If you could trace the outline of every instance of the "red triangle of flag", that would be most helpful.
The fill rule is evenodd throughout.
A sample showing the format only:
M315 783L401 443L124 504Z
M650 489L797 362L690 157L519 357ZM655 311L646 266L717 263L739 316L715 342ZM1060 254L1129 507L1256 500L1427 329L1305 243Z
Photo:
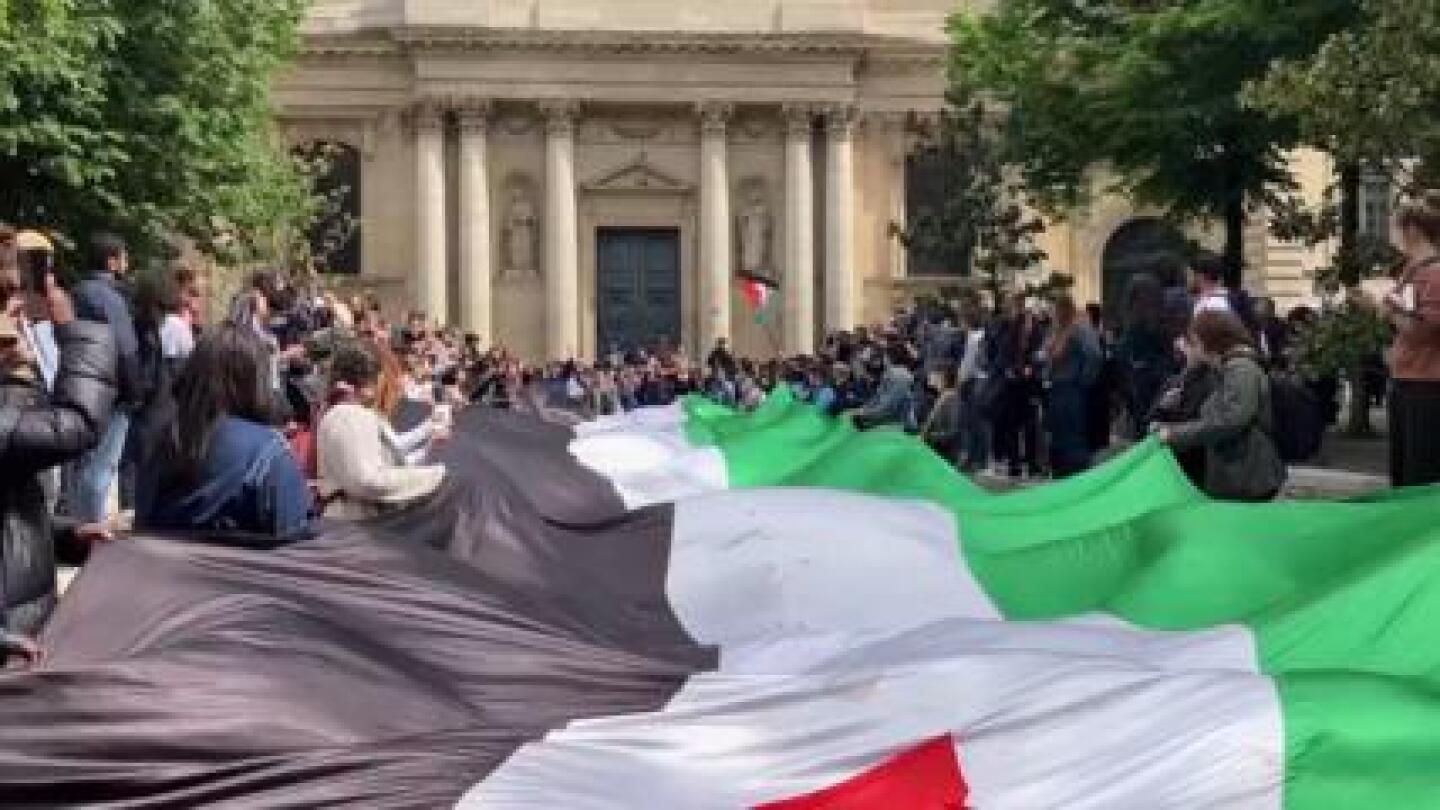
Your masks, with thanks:
M752 310L758 310L764 307L769 297L769 288L762 282L752 279L743 279L741 283L743 296Z
M755 810L964 810L969 788L962 777L952 736L946 735L903 752L841 783L807 795L761 805Z

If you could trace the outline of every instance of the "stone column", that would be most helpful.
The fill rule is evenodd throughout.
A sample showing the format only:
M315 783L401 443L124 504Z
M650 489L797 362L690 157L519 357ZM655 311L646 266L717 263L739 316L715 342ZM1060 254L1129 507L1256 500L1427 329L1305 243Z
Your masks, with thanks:
M853 141L856 110L849 106L838 106L827 110L826 125L827 129L825 239L826 250L825 271L825 327L827 331L849 330L855 327L856 318L854 229L855 225L855 208Z
M785 351L789 354L807 354L813 352L815 327L814 308L814 229L812 144L813 136L813 110L807 106L786 106L783 111L786 131L785 142L785 264L781 294L785 320Z
M444 324L448 319L446 218L445 201L444 129L444 110L435 102L421 102L413 112L416 154L416 243L417 305L433 320Z
M544 239L547 351L550 359L568 359L578 355L580 313L578 255L577 195L574 165L574 134L578 105L570 101L544 102L540 107L546 121L546 180Z
M907 181L906 170L907 160L912 148L906 113L890 112L876 116L876 120L882 131L887 151L889 186L888 210L889 222L899 224L902 228L908 225L906 190ZM887 236L889 243L890 266L888 276L896 279L905 277L908 262L907 251L901 240Z
M699 106L701 121L701 266L699 276L701 318L699 348L702 355L710 350L718 338L731 338L731 303L732 233L727 144L727 122L733 108L729 104L706 103Z
M459 241L461 321L465 329L478 335L483 346L492 345L494 337L492 323L492 255L491 223L488 172L488 126L490 107L489 101L472 101L459 110L460 137L459 148Z

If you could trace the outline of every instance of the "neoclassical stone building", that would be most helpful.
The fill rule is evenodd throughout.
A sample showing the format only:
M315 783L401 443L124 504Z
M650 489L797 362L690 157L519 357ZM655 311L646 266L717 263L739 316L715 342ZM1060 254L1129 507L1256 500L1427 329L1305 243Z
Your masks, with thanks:
M922 276L890 234L891 223L903 222L916 184L908 161L915 125L942 105L945 20L957 0L319 0L307 21L304 55L277 89L281 129L293 145L337 144L359 229L353 246L336 261L397 308L417 307L533 358L591 356L617 345L670 342L697 354L723 336L749 355L810 351L825 330L879 320L903 297L937 282ZM1105 281L1107 262L1125 272L1113 240L1132 253L1156 249L1158 230L1117 199L1047 233L1051 267L1077 275L1079 296L1096 301L1117 285ZM773 279L781 291L775 313L758 324L738 292L744 274ZM1257 231L1262 283L1269 263L1263 230Z

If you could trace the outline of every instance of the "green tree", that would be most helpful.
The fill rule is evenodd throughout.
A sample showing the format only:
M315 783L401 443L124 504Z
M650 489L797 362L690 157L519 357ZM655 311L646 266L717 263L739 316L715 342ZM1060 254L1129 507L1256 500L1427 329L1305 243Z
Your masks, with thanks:
M1297 119L1303 140L1333 155L1340 164L1365 164L1394 170L1397 175L1420 183L1432 178L1404 170L1416 158L1440 159L1440 28L1440 0L1358 0L1363 13L1353 24L1334 33L1313 54L1276 63L1266 77L1251 89L1250 98L1259 108Z
M1317 209L1291 204L1291 228L1313 243L1339 237L1340 249L1327 279L1348 287L1392 263L1394 256L1387 243L1364 239L1359 232L1359 187L1363 173L1387 174L1406 193L1414 194L1435 185L1434 168L1440 166L1440 63L1440 0L1360 0L1362 14L1353 25L1335 33L1310 56L1275 63L1268 75L1249 88L1248 100L1258 108L1297 120L1302 141L1331 154L1337 166L1336 185Z
M272 131L271 80L296 49L305 0L0 0L0 190L0 219L49 228L73 240L98 227L114 228L131 237L143 255L176 233L195 238L204 247L239 257L267 248L290 220L306 217L311 207L304 168L280 149Z
M1392 330L1383 313L1359 289L1352 289L1338 302L1323 307L1315 323L1301 330L1296 341L1298 371L1309 379L1337 376L1349 383L1350 399L1347 432L1356 436L1370 435L1373 431L1365 379L1366 364L1387 347L1392 335Z
M1293 183L1283 154L1299 137L1295 120L1241 103L1245 84L1264 76L1274 59L1305 57L1354 16L1354 0L1178 0L1161 4L1147 0L1002 0L992 12L960 12L951 19L951 85L994 97L1008 109L1008 159L1020 168L1032 193L1049 208L1062 212L1085 202L1100 176L1109 180L1109 189L1164 208L1175 218L1212 217L1225 223L1225 256L1231 283L1239 283L1244 265L1244 229L1250 210Z
M1047 256L1035 244L1035 236L1044 231L1044 223L1024 206L1023 190L1007 170L984 105L953 93L948 105L910 159L929 175L927 182L934 183L940 191L934 205L911 209L906 223L891 223L891 233L905 245L914 259L964 277L978 277L993 293L1010 285L1017 275L1037 267Z

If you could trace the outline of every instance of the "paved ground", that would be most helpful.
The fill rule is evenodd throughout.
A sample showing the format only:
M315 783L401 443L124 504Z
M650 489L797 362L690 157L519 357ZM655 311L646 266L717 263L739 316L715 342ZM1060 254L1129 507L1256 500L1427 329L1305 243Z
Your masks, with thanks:
M1388 487L1388 441L1385 435L1383 413L1377 412L1371 420L1378 428L1374 436L1363 438L1348 437L1339 431L1332 432L1318 457L1309 463L1293 466L1284 496L1296 499L1346 498L1368 493ZM976 478L982 485L994 491L1004 491L1026 485L1006 478L983 475Z

